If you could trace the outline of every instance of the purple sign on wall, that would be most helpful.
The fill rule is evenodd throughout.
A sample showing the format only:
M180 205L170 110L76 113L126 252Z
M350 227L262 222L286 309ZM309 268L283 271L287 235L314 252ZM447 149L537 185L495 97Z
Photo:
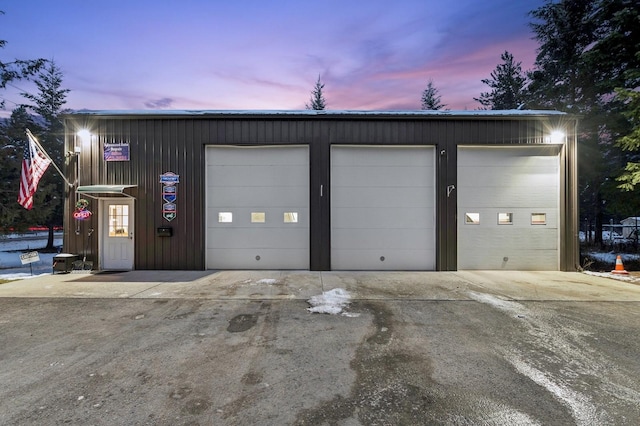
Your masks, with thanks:
M112 144L108 144L104 143L104 161L130 161L130 152L128 143Z

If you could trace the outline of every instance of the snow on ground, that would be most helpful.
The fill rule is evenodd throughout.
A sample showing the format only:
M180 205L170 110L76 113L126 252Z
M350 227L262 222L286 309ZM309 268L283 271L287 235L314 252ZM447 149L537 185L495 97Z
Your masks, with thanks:
M313 296L307 302L313 307L306 309L310 312L315 313L325 313L334 315L342 313L344 308L349 305L351 297L347 291L341 288L337 288L332 290L324 292L321 295Z
M257 281L257 284L260 284L273 285L277 283L277 280L275 279L259 279L261 280Z
M583 254L584 255L604 263L609 263L615 266L616 260L618 255L620 255L623 262L630 261L636 261L640 260L640 254L630 253L601 252L588 252Z
M23 279L30 278L41 275L47 275L53 272L52 266L54 257L57 253L43 253L39 251L46 246L47 240L47 232L37 232L39 233L19 234L12 234L0 236L0 279L8 280ZM22 265L19 255L33 251L38 251L40 261L29 264ZM57 232L54 236L54 246L62 248L62 234Z
M513 301L502 299L502 298L487 294L474 292L475 291L469 291L468 294L471 298L479 302L488 304L493 306L501 310L509 312L515 315L523 315L525 310L524 306L519 303Z
M263 278L265 279L260 279L256 281L252 279L247 279L242 282L243 284L254 285L258 285L262 284L267 285L274 285L278 283L279 282L275 279L271 279Z
M589 252L584 255L603 263L610 264L613 271L614 270L618 254L620 256L624 266L625 262L637 261L640 260L640 254L630 253L599 252L598 252ZM585 274L596 276L611 278L623 281L638 283L640 283L640 277L636 274L622 275L624 274L615 274L608 272L584 271Z

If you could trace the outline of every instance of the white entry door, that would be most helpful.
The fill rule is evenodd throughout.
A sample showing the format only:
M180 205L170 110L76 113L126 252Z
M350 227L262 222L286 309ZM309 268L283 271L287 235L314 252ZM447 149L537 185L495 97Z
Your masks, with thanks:
M134 222L133 199L121 199L107 200L103 201L102 229L101 236L102 237L101 264L103 270L132 270L134 263Z

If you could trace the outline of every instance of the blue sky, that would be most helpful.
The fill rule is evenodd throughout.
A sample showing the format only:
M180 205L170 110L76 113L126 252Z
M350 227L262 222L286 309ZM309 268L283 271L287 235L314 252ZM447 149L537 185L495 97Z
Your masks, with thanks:
M451 110L476 109L481 105L472 99L489 88L481 83L499 63L501 53L508 49L526 70L532 68L537 44L532 38L527 13L543 5L544 0L326 0L318 3L301 0L185 0L178 2L159 0L119 0L99 1L77 0L0 0L0 38L8 42L0 52L0 60L43 58L54 59L64 74L63 87L69 89L66 108L78 109L303 109L320 74L329 110L411 110L420 108L420 97L430 78L441 93L443 103ZM8 111L24 100L17 94L18 90L34 91L32 84L19 81L0 94Z

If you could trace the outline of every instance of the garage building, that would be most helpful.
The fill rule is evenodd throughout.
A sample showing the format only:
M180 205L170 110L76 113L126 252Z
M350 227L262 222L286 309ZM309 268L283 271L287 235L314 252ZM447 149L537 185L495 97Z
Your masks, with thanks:
M65 196L64 251L84 255L100 270L198 270L215 269L388 270L448 271L460 269L575 270L578 266L576 117L557 111L500 111L83 111L65 115L65 174L73 184Z

